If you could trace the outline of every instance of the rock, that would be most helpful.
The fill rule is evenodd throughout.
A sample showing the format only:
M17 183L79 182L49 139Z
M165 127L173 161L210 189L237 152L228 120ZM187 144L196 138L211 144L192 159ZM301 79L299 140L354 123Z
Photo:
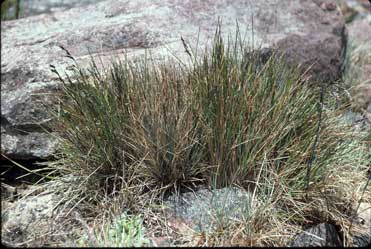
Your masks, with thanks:
M67 0L69 1L61 0L42 0L44 1L36 0L20 0L21 17L26 17L36 15L58 11L61 11L69 9L75 7L81 7L90 4L98 2L103 0ZM11 11L13 10L8 10Z
M291 247L320 247L324 246L337 247L341 247L342 245L340 238L334 226L326 223L322 223L307 229L298 235L291 244Z
M371 13L367 17L363 18L358 18L353 21L347 25L348 33L348 49L349 59L351 64L349 68L353 85L363 84L364 85L371 85L371 81L369 75L371 75ZM371 101L371 94L369 97Z
M212 190L203 189L193 192L183 193L178 196L173 195L164 203L167 207L166 212L169 216L169 226L181 231L186 231L188 227L195 231L201 232L204 231L211 231L225 225L229 222L235 220L243 220L245 216L249 214L250 210L258 204L256 200L253 201L252 195L248 192L235 188L224 188Z
M363 202L364 203L360 203L360 205L358 209L357 220L356 224L354 224L358 226L357 232L353 237L353 241L352 246L357 247L364 247L371 244L371 204Z
M363 234L363 235L354 236L353 239L353 247L366 247L371 245L371 238L370 234L366 235Z
M2 133L1 135L2 145L1 143L2 152L12 158L22 159L26 160L36 158L42 158L44 159L49 157L56 152L57 145L58 139L44 132L29 132L29 134L21 134L13 135Z
M346 15L347 13L346 11L349 11L349 9L352 9L356 11L358 16L359 14L361 17L368 13L371 13L371 5L368 0L340 0L340 6L343 13L344 14Z
M371 127L371 113L368 107L371 105L371 46L371 6L369 11L364 10L363 15L356 18L351 22L347 24L348 34L348 43L347 50L348 64L346 70L345 79L347 83L352 89L351 93L352 99L352 111L356 112L363 116L363 118L367 124L367 127Z
M354 103L353 102L354 107L358 110L368 110L368 107L371 103L371 79L369 79L356 85L353 95L353 99ZM370 70L371 68L371 63L370 65ZM371 69L370 72L371 74Z
M171 238L165 237L151 237L150 240L150 245L148 246L153 247L170 247L172 243Z
M15 245L20 244L32 238L46 234L49 230L50 220L52 217L53 208L56 203L54 194L50 193L45 195L33 196L17 202L5 210L2 214L2 242L4 241L10 245Z
M12 206L13 203L9 201L3 200L1 200L1 212L3 213Z
M354 20L358 18L362 18L370 14L371 12L371 5L368 0L340 0L339 2L339 6L341 11L345 18L346 23L350 23Z
M342 114L344 124L352 126L357 133L364 133L368 133L371 128L371 117L370 119L371 111L370 114L365 112L364 113L356 112L355 112L351 110L348 110Z
M2 204L1 215L2 219L1 228L1 237L2 243L12 247L27 246L42 246L61 245L70 239L69 235L75 232L68 222L71 217L67 218L66 212L69 212L70 209L64 210L65 206L60 204L65 202L63 193L66 193L71 187L71 182L74 178L68 176L64 176L60 178L36 185L30 185L23 189L17 190L17 198L11 202L2 200Z
M1 182L1 196L2 200L9 199L7 200L12 200L14 199L16 194L17 194L16 188L5 183Z
M332 11L336 9L336 5L335 2L323 2L320 6L323 10L328 11Z
M369 13L368 15L366 15L362 18L358 18L356 19L352 22L348 24L347 25L349 41L350 43L354 43L358 46L366 44L370 45L371 43L370 39L371 33L370 35L371 25L371 18Z
M66 11L1 22L1 50L1 76L2 80L1 103L1 113L2 153L9 155L13 158L43 158L49 156L56 144L51 135L46 138L41 127L46 127L52 118L47 112L47 107L57 105L55 95L60 85L55 74L50 71L50 64L54 65L59 72L66 70L73 64L72 60L65 57L66 53L60 46L66 48L76 59L81 66L86 66L90 61L89 52L96 60L99 56L105 65L113 55L122 56L125 50L129 56L143 55L146 48L150 49L154 58L158 59L173 54L182 59L187 57L180 39L181 35L191 45L195 47L200 30L198 45L202 49L212 41L218 21L221 16L223 37L227 38L229 32L234 35L237 20L243 36L246 30L246 40L251 46L284 52L289 63L298 63L305 67L313 64L310 72L316 81L333 81L340 77L342 58L342 51L345 44L345 27L340 13L336 10L324 10L320 7L323 0L309 1L305 0L295 1L288 0L280 1L273 0L265 1L237 1L215 0L211 1L153 0L140 3L135 0L120 1L110 0L78 8L70 9ZM32 148L31 152L23 150Z

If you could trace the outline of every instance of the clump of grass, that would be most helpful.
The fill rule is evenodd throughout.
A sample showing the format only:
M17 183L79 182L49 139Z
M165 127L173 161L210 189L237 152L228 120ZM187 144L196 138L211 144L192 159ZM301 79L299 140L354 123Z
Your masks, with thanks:
M343 142L338 144L331 160L327 161L329 166L326 171L322 172L322 179L311 184L305 195L300 189L290 188L285 181L279 181L283 176L271 170L268 163L262 164L255 183L256 187L253 191L254 206L247 204L240 219L230 219L223 217L215 222L222 224L221 228L210 232L195 232L191 238L186 241L188 246L288 246L296 234L307 228L323 222L335 225L341 228L344 246L352 245L352 235L366 231L359 230L359 224L353 220L357 217L355 213L358 201L367 203L371 201L370 187L364 189L368 178L366 174L371 153L370 149L362 144L356 137L346 137Z
M286 233L296 231L297 227L314 220L311 216L317 209L313 197L304 197L308 160L313 157L312 148L315 138L319 136L319 142L314 148L315 155L310 174L310 191L316 193L326 186L329 174L344 155L346 146L341 141L349 138L348 133L341 131L332 111L324 111L320 128L317 132L318 117L317 106L319 91L308 84L308 78L299 73L299 69L285 65L279 54L274 54L264 61L259 52L248 49L237 34L235 42L224 44L219 26L216 32L211 50L198 57L185 45L192 62L191 66L172 60L161 63L147 57L134 61L127 58L113 62L108 69L100 70L93 60L90 69L85 70L75 66L73 75L60 76L63 86L60 110L56 124L62 140L61 158L59 167L81 179L74 193L75 205L87 204L98 212L103 199L125 194L124 207L134 212L140 210L145 200L152 203L154 198L173 189L177 191L184 187L192 187L196 184L204 184L218 188L231 185L237 185L255 193L264 204L246 220L241 222L241 238L253 245L281 245L285 239L269 239L258 231L264 231L277 237L277 232Z
M196 119L202 128L206 153L205 157L209 164L214 166L210 173L218 187L235 183L244 186L254 178L254 173L264 160L269 162L275 170L291 170L290 174L295 175L295 181L300 180L301 168L307 159L309 146L315 134L315 124L317 120L316 109L316 96L296 68L290 68L282 63L280 55L273 55L263 64L258 52L250 51L239 42L224 45L219 31L217 31L211 56L205 55L201 62L197 62L189 77L189 82L192 86L193 108L199 114Z
M75 80L69 77L64 85L64 92L70 101L62 101L60 121L65 138L64 149L66 164L75 165L73 170L84 176L88 176L95 183L101 183L111 176L122 176L124 181L138 177L150 185L160 187L178 185L201 178L220 187L235 183L243 185L252 180L254 173L264 159L270 161L278 171L289 165L296 165L290 174L295 176L296 183L300 172L300 166L305 167L309 149L315 134L316 114L316 96L305 83L305 79L300 76L297 70L288 68L280 62L280 56L273 56L266 62L262 64L258 53L249 51L239 43L224 45L219 31L217 31L211 55L206 54L201 61L194 61L194 68L186 68L180 64L176 66L155 63L147 58L135 64L127 60L114 63L107 74L102 74L94 63L89 72L76 68Z
M272 57L264 64L259 61L259 55L246 49L236 42L233 48L230 44L224 46L219 29L215 38L211 56L205 55L201 62L195 62L193 69L163 65L157 65L147 59L136 64L127 60L114 63L108 74L103 76L94 63L88 73L76 67L75 83L69 76L63 90L70 101L62 102L61 124L66 139L64 151L66 163L74 166L73 170L81 176L85 176L91 189L99 190L108 178L120 176L125 183L137 178L149 185L160 187L177 185L200 178L202 172L207 171L202 177L210 182L214 181L217 187L235 183L243 185L253 179L254 172L263 159L270 161L277 170L293 165L290 174L295 174L295 183L300 176L300 164L304 168L312 138L315 134L316 111L315 106L315 97L296 70L286 68L277 57Z

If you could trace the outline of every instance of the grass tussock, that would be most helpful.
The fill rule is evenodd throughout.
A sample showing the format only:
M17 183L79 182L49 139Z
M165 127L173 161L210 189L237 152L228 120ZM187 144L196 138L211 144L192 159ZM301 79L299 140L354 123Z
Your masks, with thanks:
M284 64L277 53L264 60L259 52L249 50L242 42L237 31L235 42L224 43L219 27L216 32L211 50L198 57L185 44L185 48L193 63L189 66L172 59L161 63L148 56L134 61L127 58L113 62L106 70L99 70L94 61L88 70L75 66L73 74L60 77L64 87L56 126L62 140L62 148L58 167L80 179L74 188L73 197L76 206L86 204L91 212L101 210L103 201L112 198L122 198L121 207L136 213L147 203L154 203L157 198L172 190L178 191L185 187L190 188L200 184L219 188L235 184L253 193L260 202L259 207L239 222L232 223L215 236L211 234L206 235L207 241L202 245L286 245L288 238L298 231L299 227L324 219L337 220L345 217L339 204L353 200L354 196L341 196L360 182L346 184L336 169L341 168L345 172L355 172L351 167L352 161L346 161L346 156L355 152L347 150L351 135L340 128L334 112L324 111L319 130L318 100L319 90L309 86L307 78L300 74L298 69ZM311 160L310 187L311 195L304 196L308 161ZM335 205L324 209L320 199L329 201L332 197ZM312 147L316 136L320 141ZM334 191L323 196L324 191Z

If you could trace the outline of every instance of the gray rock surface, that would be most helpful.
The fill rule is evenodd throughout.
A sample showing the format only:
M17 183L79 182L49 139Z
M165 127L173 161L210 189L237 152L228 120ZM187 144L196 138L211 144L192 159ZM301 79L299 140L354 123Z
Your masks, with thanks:
M371 34L371 10L370 13L362 18L357 18L352 22L347 25L348 32L349 52L351 63L349 70L352 85L356 86L353 94L356 107L367 109L368 104L371 104Z
M342 244L338 234L334 226L330 224L325 223L321 223L304 231L298 235L294 240L291 245L293 247L321 247L325 246L334 247L338 247L342 246Z
M223 188L221 189L210 190L204 189L193 192L189 192L178 195L180 196L172 195L165 203L167 209L167 213L174 222L182 223L183 222L189 226L192 229L199 232L206 231L210 231L219 227L227 225L229 221L237 220L242 220L252 212L251 209L258 205L257 200L253 200L252 194L237 188Z
M73 178L67 176L36 185L28 185L16 187L12 187L2 183L1 208L1 240L2 244L12 247L28 247L59 246L70 240L69 235L75 232L74 228L70 225L69 220L73 216L71 215L67 218L66 214L71 209L64 209L64 205L65 201L63 193L68 192L71 187L71 182ZM70 223L75 225L77 231L81 228L74 223ZM7 195L3 195L4 190L8 191Z
M39 236L44 236L49 232L50 228L54 205L56 204L55 195L50 193L44 195L34 196L23 199L25 200L18 201L8 206L6 210L2 210L2 242L8 245L18 246L22 246L23 243L32 238Z
M348 32L347 57L346 69L343 77L348 86L351 87L352 106L351 110L348 110L345 116L349 124L351 124L358 129L359 128L371 129L371 45L371 5L368 1L358 0L343 0L342 7L343 14L346 15L350 12L355 13L353 18L346 25Z
M180 39L181 35L192 46L196 45L199 30L200 34L198 45L202 48L209 43L214 34L219 17L221 17L223 35L226 39L229 32L234 33L238 21L242 35L246 34L246 40L256 48L278 49L286 54L286 60L306 66L313 65L310 72L315 80L330 81L339 78L342 59L342 52L345 42L344 23L339 11L331 8L321 8L321 0L312 1L304 0L235 1L221 0L206 1L174 0L127 1L110 0L78 8L15 20L1 22L1 76L2 80L1 91L1 152L14 158L44 158L49 156L57 144L52 136L46 139L41 128L48 124L51 118L47 113L47 107L56 105L56 98L54 94L58 91L59 85L55 75L51 73L49 65L55 65L58 71L62 72L70 67L73 61L65 57L65 51L59 47L64 46L77 60L80 65L85 66L90 62L89 52L95 58L100 57L105 65L113 55L121 55L126 50L129 56L142 55L146 49L151 49L154 58L171 55L170 51L181 59L187 57Z
M352 246L359 247L366 247L366 246L371 244L371 204L366 202L362 202L359 206L357 216L357 218L354 224L355 230L358 232L355 234L353 234L353 237Z
M51 13L57 11L61 11L69 9L75 7L81 7L90 4L98 2L104 0L20 0L20 7L21 11L20 16L21 18L36 15L47 13ZM15 10L11 9L8 11L11 12Z

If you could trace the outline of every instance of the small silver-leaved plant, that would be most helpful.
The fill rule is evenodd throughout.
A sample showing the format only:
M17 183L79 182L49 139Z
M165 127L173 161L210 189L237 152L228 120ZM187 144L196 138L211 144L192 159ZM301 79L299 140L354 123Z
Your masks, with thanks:
M150 243L148 239L144 235L144 228L142 225L142 220L140 216L130 216L126 214L122 214L114 223L112 226L105 226L101 231L95 231L94 236L94 241L90 240L88 235L83 235L77 242L78 245L83 247L88 246L111 247L141 247L145 245Z

